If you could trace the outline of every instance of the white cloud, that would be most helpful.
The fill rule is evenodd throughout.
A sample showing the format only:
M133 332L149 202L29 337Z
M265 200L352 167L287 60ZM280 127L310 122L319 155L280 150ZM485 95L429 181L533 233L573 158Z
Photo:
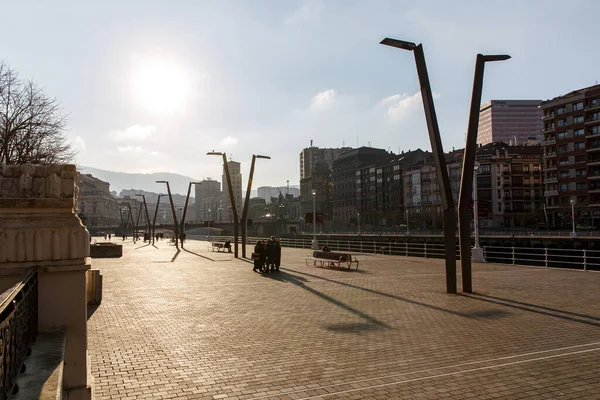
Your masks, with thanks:
M219 146L226 147L232 147L238 144L238 139L231 136L226 136L220 141Z
M129 152L140 153L143 151L143 147L139 146L129 146L119 147L118 145L117 150L120 152Z
M311 104L311 108L321 109L326 108L332 105L337 97L337 92L333 89L329 89L318 93L312 98Z
M75 150L79 151L81 151L85 150L85 143L84 139L80 136L76 136L71 142L70 140L70 144Z
M423 105L420 91L410 95L406 93L389 96L381 100L381 105L387 108L387 113L390 118L397 120L402 120L412 115L416 112L422 113ZM434 99L438 99L441 96L437 93L433 93Z
M110 132L110 135L114 141L121 142L137 142L141 140L145 140L151 137L157 131L157 127L153 125L145 125L137 124L121 130L114 130Z

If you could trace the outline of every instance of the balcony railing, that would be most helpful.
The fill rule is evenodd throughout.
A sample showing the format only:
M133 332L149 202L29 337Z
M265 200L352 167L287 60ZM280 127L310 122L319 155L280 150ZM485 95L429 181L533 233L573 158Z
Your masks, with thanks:
M546 190L545 192L544 190L544 195L547 196L558 196L558 190Z
M10 291L3 294L4 298L0 304L0 356L1 360L0 379L1 385L0 400L6 400L19 390L16 384L16 379L27 356L30 349L30 345L35 339L37 333L38 315L38 282L37 273L34 269L25 278Z

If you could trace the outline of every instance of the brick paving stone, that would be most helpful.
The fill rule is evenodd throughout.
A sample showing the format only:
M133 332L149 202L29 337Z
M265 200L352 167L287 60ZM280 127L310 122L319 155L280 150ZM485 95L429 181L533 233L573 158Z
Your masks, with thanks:
M178 252L164 240L155 246L125 242L122 259L93 259L93 268L100 268L104 280L103 303L89 312L88 333L95 399L298 399L307 398L342 399L485 399L541 399L548 398L597 399L600 388L600 273L544 269L495 264L474 264L473 276L474 294L446 295L443 260L367 255L359 255L361 269L350 272L304 265L308 250L284 248L281 273L265 274L252 273L252 264L226 254L209 252L205 241L188 241L185 251Z

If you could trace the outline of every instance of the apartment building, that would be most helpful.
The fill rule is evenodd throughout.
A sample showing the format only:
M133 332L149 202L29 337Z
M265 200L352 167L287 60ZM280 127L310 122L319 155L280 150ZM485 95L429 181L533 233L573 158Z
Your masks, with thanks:
M112 229L118 227L120 222L120 218L119 205L110 192L110 184L106 182L94 177L90 174L86 174L78 173L78 177L77 184L79 188L79 196L77 200L77 207L82 217L86 218L89 228L95 231L98 229Z
M572 221L572 212L574 208L577 225L600 227L600 84L580 89L544 102L541 104L543 129L545 201L549 225L568 228Z
M311 142L311 147L303 149L299 154L300 180L310 177L313 173L316 164L325 164L330 170L334 160L336 160L341 153L352 149L350 147L334 148L325 148L313 147Z
M197 222L212 221L216 221L217 209L217 204L218 196L221 190L221 185L218 181L208 178L201 181L199 185L195 185L195 213Z

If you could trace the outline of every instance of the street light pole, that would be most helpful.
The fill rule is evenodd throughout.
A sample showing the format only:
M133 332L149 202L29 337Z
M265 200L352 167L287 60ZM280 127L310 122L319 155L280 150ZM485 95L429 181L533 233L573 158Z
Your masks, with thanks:
M461 182L459 196L458 214L459 220L459 242L462 284L463 292L472 293L472 288L471 239L470 226L471 222L469 210L472 198L473 188L473 175L476 158L477 144L477 138L483 83L485 62L489 62L506 60L511 57L507 55L487 55L477 54L475 68L471 101L470 107L466 141L464 152Z
M183 248L184 244L183 237L185 233L185 222L188 205L191 192L191 189L192 185L199 185L202 183L200 182L190 182L188 188L187 196L186 199L183 213L183 217L181 219L181 230L180 228L181 234L180 236L181 240L181 247Z
M208 152L207 155L217 155L222 156L223 160L223 165L224 167L229 195L229 199L233 217L234 229L234 257L239 259L238 252L238 242L239 220L237 210L231 180L229 169L226 156L226 153L216 152Z
M572 210L572 229L571 238L575 238L577 237L576 228L575 217L574 210L575 200L571 199L570 202Z
M444 231L446 278L446 292L455 294L457 290L456 267L456 219L455 210L441 138L427 68L422 44L417 45L413 43L389 38L385 38L379 43L406 50L412 51L414 55L428 130L438 181L441 187L441 198L443 207L444 225Z
M357 212L358 224L358 229L357 234L360 235L361 231L361 227L360 212Z
M145 211L147 225L148 227L148 234L151 234L151 222L150 222L148 210L146 201L145 196L144 194L135 194L135 196L141 196L143 199L143 203Z
M247 230L247 220L249 204L251 190L255 165L256 158L266 159L270 159L270 156L258 155L253 154L252 159L246 194L242 214L242 257L245 258L246 256Z
M179 235L179 231L178 226L177 217L173 200L172 195L170 190L170 186L168 181L156 181L156 183L165 183L167 187L168 195L172 212L174 222L174 226L175 244L177 250L179 250L178 239Z
M313 231L313 238L311 247L314 251L319 249L318 244L316 237L316 190L313 189L311 193L313 197L313 213L312 217Z
M155 212L152 225L152 233L151 231L152 237L152 244L156 243L155 242L155 230L156 220L159 208L160 198L165 195L161 194L159 194L157 199L157 203Z

